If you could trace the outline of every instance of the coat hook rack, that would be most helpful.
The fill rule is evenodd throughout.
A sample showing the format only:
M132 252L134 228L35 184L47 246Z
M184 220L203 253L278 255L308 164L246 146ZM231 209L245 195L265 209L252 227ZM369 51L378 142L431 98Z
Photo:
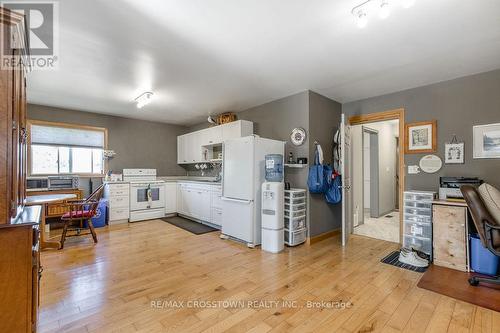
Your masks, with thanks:
M315 140L314 143L314 145L319 145L320 144L319 141Z

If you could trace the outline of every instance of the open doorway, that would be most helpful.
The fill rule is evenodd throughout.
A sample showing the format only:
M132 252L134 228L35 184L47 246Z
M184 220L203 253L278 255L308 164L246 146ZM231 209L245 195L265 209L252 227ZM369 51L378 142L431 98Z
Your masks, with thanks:
M353 206L353 234L400 243L399 185L399 119L370 122L352 126L351 130L352 150L352 184Z

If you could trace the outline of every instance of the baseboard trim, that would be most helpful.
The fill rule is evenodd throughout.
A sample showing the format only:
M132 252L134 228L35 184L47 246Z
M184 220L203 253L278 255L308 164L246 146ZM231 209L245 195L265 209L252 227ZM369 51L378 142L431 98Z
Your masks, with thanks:
M312 245L319 242L324 240L341 234L341 229L334 229L336 230L329 231L312 237L308 237L307 239L307 243L308 245Z

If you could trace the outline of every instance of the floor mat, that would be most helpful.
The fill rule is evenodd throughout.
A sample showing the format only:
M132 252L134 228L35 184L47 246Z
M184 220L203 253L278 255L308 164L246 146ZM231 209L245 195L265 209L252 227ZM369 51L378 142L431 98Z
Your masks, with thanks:
M500 311L500 285L481 283L478 287L470 286L468 282L468 278L474 275L479 275L474 273L468 273L439 266L431 265L416 285L420 288L428 290L457 299L483 307L496 311Z
M399 256L399 251L393 251L388 255L381 260L382 263L384 263L398 267L421 273L425 272L427 268L423 267L418 267L410 265L403 263L398 260Z
M218 230L214 228L201 223L192 221L182 217L175 216L173 217L163 218L162 220L168 223L190 232L197 235L203 234L216 231Z

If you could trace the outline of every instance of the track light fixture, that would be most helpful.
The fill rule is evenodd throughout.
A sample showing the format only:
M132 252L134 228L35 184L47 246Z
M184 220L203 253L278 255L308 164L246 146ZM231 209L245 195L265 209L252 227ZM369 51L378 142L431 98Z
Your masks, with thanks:
M380 19L385 19L391 15L391 9L392 5L399 2L403 8L410 8L415 4L416 0L364 0L366 1L357 6L352 9L351 13L355 18L357 22L357 26L360 28L364 28L368 23L368 18L374 16L377 12Z
M137 104L137 108L139 108L139 109L145 106L151 102L152 101L153 93L154 92L145 92L143 93L134 99L134 100Z

